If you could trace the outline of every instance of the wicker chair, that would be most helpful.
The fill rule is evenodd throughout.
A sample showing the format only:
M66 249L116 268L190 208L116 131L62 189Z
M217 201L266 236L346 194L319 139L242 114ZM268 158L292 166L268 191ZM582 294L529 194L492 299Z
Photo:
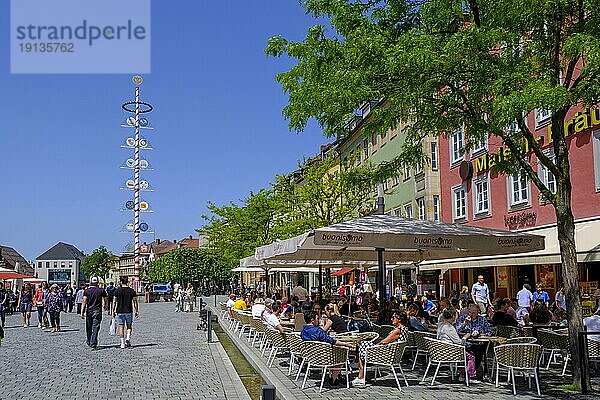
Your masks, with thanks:
M538 344L505 344L494 347L496 363L496 387L499 387L499 374L500 366L508 370L509 379L512 379L513 394L516 395L515 370L525 372L531 378L532 374L535 379L538 396L541 396L537 371L543 347ZM529 379L529 385L531 388L531 379Z
M349 389L348 374L348 349L334 346L328 343L312 341L305 341L303 344L303 354L304 354L307 366L301 389L304 390L307 378L311 369L319 369L322 373L321 381L319 391L321 394L327 370L336 367L345 367L346 373L346 385Z
M433 385L437 376L439 369L442 364L446 364L450 366L452 377L454 380L454 369L451 367L464 368L466 377L465 382L468 387L469 385L469 379L467 371L467 364L466 349L464 345L455 344L427 337L422 337L427 347L429 356L429 361L421 382L425 381L429 370L432 364L437 364L436 369L430 385Z
M367 371L368 365L373 365L375 368L375 381L380 368L381 367L388 367L392 370L398 389L402 390L399 382L395 367L398 367L406 385L408 388L408 383L401 365L402 358L406 344L406 342L393 342L387 344L370 346L366 349L364 366L365 376Z
M276 356L279 352L284 352L289 351L289 346L286 339L285 335L277 330L268 328L265 331L267 338L271 344L271 350L267 359L267 365L271 368Z
M292 374L293 370L296 365L300 366L304 358L302 354L303 342L299 334L290 332L285 332L284 335L286 337L287 343L289 347L290 353L288 376ZM298 370L298 375L300 372Z
M538 329L537 335L538 343L543 346L542 358L545 360L544 356L549 353L548 362L545 369L549 369L552 361L555 356L559 354L563 356L564 360L562 375L565 375L567 366L570 359L569 346L569 339L568 335L564 335L558 334L550 330L542 329Z
M250 315L243 313L239 313L240 321L240 326L239 337L241 338L244 334L248 334L250 337L251 327L251 322L252 318Z
M378 334L380 338L384 338L388 336L390 332L391 332L396 328L392 325L373 325L373 331L377 333L379 333Z
M430 338L435 339L436 335L432 333L419 331L413 331L412 334L416 350L414 357L413 365L411 370L415 370L416 363L419 355L424 355L427 362L428 356L428 352L427 343L424 338Z
M241 320L240 313L234 310L233 311L233 318L231 319L231 323L229 327L229 329L236 333L237 329L241 326Z
M593 339L589 338L587 339L588 349L588 353L590 361L596 362L600 362L600 341Z

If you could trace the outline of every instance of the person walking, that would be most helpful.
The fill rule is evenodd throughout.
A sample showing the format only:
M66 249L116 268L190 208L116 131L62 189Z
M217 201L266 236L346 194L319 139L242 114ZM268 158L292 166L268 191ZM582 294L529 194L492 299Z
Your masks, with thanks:
M138 304L135 291L128 286L128 276L120 276L120 287L115 290L114 297L113 308L111 314L115 317L119 330L120 342L120 348L131 347L131 339L133 316L134 311L135 313L135 318L139 319L139 313Z
M53 284L51 287L45 303L47 311L50 316L50 323L52 328L51 333L60 332L60 313L63 308L63 301L62 297L59 292L59 288L57 284Z
M46 327L45 324L44 318L46 315L45 305L49 292L48 287L46 282L43 282L41 286L37 288L34 297L34 303L37 308L38 324L38 328L44 329Z
M473 284L471 291L472 300L479 308L481 315L487 315L487 306L491 304L490 295L488 285L484 281L483 275L478 275L478 281Z
M116 291L116 287L114 286L114 282L110 282L109 286L106 288L108 305L108 312L109 316L112 309L112 305L114 294L115 289Z
M87 345L94 350L97 348L98 342L98 334L102 318L102 307L107 308L107 295L105 290L98 287L99 281L97 277L91 277L91 284L83 293L83 297L81 307L81 318L86 320L86 325Z
M75 298L76 310L77 314L81 314L81 311L84 293L84 289L82 284L76 294Z
M71 313L73 309L74 302L74 298L75 294L70 284L66 288L66 295L67 305L65 309L65 312L67 312Z
M4 282L0 282L0 327L4 329L5 323L5 311L8 307L9 299L9 295L4 286Z
M23 327L25 328L30 325L31 314L34 294L32 289L29 283L26 283L22 288L20 292L18 297L17 306L22 314L23 320Z

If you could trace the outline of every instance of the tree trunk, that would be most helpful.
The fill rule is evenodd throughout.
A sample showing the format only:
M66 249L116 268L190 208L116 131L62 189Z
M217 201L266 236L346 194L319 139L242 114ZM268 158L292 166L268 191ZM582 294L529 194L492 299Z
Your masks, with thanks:
M573 377L573 384L581 388L582 368L587 369L589 364L587 358L582 360L583 354L579 354L578 337L578 332L584 330L580 293L575 236L575 226L571 203L571 193L570 166L568 154L568 148L563 131L565 113L555 113L553 117L552 135L554 140L554 149L560 174L556 177L557 187L557 195L555 209L557 224L557 230L562 262L562 276L566 302L570 349Z

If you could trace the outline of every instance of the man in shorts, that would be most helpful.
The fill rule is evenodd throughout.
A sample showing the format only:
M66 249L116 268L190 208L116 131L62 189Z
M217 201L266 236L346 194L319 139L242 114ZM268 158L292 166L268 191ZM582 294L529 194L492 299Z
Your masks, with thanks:
M114 291L114 298L111 311L118 325L118 329L121 343L120 344L120 348L131 347L131 343L130 339L132 330L133 315L135 311L135 319L139 318L138 304L135 291L128 286L128 277L123 275L120 279L120 287ZM126 327L126 335L125 332L125 325Z

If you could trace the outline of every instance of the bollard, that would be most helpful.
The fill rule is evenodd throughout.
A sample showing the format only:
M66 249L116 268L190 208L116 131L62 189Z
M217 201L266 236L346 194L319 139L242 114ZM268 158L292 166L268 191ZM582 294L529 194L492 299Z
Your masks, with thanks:
M275 400L276 398L276 391L274 386L270 385L261 385L260 390L261 388L261 391L260 400Z
M215 291L214 298L214 307L217 307L217 295Z
M211 310L207 310L207 337L208 343L211 343L212 341L212 314Z

